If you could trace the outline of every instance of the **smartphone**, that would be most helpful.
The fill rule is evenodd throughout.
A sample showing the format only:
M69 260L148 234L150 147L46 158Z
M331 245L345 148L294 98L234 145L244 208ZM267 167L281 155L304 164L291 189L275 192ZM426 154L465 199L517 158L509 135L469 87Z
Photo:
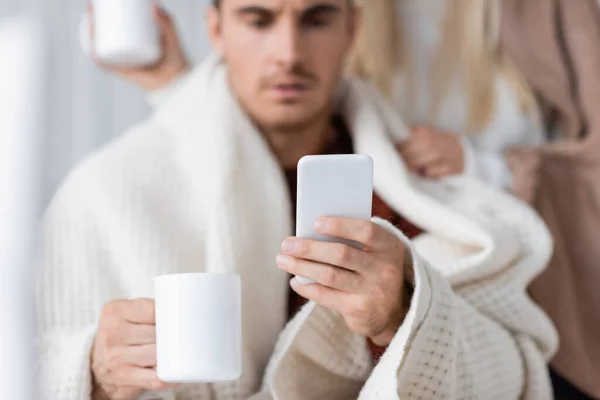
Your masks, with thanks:
M358 247L357 243L342 239L324 236L315 232L314 225L317 219L321 217L338 217L356 219L370 220L372 212L373 184L373 160L367 155L353 155L327 155L305 156L298 162L296 230L297 237L330 242L344 243L351 246ZM309 284L314 282L298 276L299 283Z

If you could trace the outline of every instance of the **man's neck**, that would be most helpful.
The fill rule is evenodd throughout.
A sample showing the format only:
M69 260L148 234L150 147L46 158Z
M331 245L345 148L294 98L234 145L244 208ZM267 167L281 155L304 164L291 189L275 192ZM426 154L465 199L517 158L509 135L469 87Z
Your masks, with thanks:
M299 160L306 155L319 154L334 140L336 132L329 118L323 118L310 125L294 130L279 131L275 130L262 130L265 137L269 143L282 168L286 169L295 168Z

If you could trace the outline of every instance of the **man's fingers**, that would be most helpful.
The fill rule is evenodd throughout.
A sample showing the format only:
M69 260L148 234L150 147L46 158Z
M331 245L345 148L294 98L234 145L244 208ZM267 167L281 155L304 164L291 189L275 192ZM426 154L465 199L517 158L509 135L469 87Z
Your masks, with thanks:
M136 300L124 301L121 315L128 321L135 324L154 325L155 323L155 304L153 299L137 299Z
M128 346L123 349L123 360L124 362L133 366L146 368L153 367L157 366L156 345L152 344L147 345L133 346Z
M293 275L304 277L324 286L343 291L354 291L360 284L360 278L358 274L348 270L330 265L283 255L279 255L276 260L278 267Z
M362 244L368 250L377 250L375 251L385 250L391 244L398 240L395 236L380 226L368 220L351 219L331 217L322 217L317 220L315 227L316 231L322 235L350 240Z
M293 278L290 283L293 290L301 296L331 310L338 312L343 313L343 308L346 303L345 299L347 295L343 292L317 284L303 285L295 278Z
M131 366L127 366L121 370L115 372L116 381L115 384L120 387L131 387L140 388L146 390L161 390L169 387L170 385L159 380L155 369L149 368L143 368Z
M123 340L125 345L141 345L156 344L156 329L154 325L129 324L124 335Z
M282 246L282 252L286 255L323 264L328 264L349 270L359 272L364 268L365 261L364 258L365 254L360 250L341 243L333 243L292 237L285 240Z

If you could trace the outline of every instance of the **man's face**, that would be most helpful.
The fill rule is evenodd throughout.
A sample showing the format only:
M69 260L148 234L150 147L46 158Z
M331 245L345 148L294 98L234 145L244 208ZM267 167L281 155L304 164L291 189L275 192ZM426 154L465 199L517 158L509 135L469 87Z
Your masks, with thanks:
M342 73L345 58L351 46L354 34L357 13L347 0L222 0L221 9L209 11L209 22L211 37L216 48L223 56L228 66L230 84L239 101L254 121L264 129L279 130L296 130L310 125L330 112L332 101Z

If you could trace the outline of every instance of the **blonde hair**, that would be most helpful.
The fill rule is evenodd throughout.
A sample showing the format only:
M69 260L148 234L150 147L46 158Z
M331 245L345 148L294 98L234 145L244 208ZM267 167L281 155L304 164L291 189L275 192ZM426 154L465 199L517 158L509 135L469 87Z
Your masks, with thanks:
M536 101L534 95L513 63L501 50L499 37L502 0L445 0L448 8L442 28L441 41L430 72L432 105L429 118L433 122L454 76L458 70L464 78L465 89L467 100L469 133L480 131L487 125L495 109L495 76L501 73L511 86L516 94L521 111L526 113L536 109ZM417 92L407 42L402 39L395 3L397 1L420 1L418 0L357 0L358 5L362 7L363 19L361 28L348 64L348 73L366 78L379 88L386 95L391 98L391 90L394 76L400 68L408 75L406 95L413 100ZM410 106L415 101L406 101L408 108L402 112L410 114Z

